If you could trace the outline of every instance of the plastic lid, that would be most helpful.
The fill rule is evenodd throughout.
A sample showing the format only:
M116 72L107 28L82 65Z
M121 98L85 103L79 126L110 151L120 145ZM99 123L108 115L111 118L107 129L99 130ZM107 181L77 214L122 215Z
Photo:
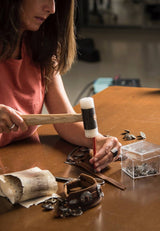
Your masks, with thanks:
M134 158L143 160L155 157L159 155L160 155L160 145L155 144L145 141L139 141L137 142L123 146L122 146L121 150L122 148L122 155L127 152L128 152L129 156Z

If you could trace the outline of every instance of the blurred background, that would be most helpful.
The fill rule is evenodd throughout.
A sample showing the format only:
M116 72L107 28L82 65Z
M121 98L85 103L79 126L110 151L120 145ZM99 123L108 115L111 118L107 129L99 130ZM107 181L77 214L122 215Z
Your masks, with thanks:
M160 0L78 0L78 7L76 19L77 41L77 49L78 55L76 61L69 72L62 77L64 82L65 88L73 106L78 103L80 98L92 95L111 85L135 86L139 87L160 88L160 5Z

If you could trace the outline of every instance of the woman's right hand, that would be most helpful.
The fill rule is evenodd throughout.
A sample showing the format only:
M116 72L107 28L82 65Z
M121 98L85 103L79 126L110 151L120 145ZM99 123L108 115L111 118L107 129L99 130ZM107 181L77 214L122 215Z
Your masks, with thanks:
M27 124L25 122L20 115L21 113L10 107L2 104L0 104L0 133L8 133L12 131L17 131L19 128L22 131L26 131L28 128Z

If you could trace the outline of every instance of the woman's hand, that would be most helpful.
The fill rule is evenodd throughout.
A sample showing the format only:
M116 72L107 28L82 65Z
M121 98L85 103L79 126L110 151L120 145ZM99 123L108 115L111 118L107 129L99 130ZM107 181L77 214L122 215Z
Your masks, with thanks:
M20 115L20 112L19 112L8 106L1 104L0 105L0 133L9 133L11 131L17 131L19 129L23 130L21 131L25 131L29 128L28 127L25 122Z
M120 154L121 143L119 143L118 139L115 137L104 137L100 135L101 136L96 137L96 152L95 156L90 159L90 163L94 165L96 171L99 172L106 167L107 167L108 164L114 160L118 159L118 158Z

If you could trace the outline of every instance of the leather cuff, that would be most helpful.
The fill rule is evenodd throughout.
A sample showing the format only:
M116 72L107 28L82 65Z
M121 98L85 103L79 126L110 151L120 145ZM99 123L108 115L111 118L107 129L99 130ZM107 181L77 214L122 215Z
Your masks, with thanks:
M66 191L65 189L66 196L69 206L73 208L74 207L80 206L83 210L96 206L101 200L102 196L104 196L103 191L102 193L101 187L94 178L86 174L81 173L80 176L78 180L75 180L67 183L66 186Z
M57 207L58 207L56 213L56 217L60 217L62 218L72 216L77 216L82 215L84 211L95 206L99 204L101 200L104 195L101 189L101 187L94 178L86 174L81 173L78 179L68 182L65 185L65 198L59 200L59 203Z

